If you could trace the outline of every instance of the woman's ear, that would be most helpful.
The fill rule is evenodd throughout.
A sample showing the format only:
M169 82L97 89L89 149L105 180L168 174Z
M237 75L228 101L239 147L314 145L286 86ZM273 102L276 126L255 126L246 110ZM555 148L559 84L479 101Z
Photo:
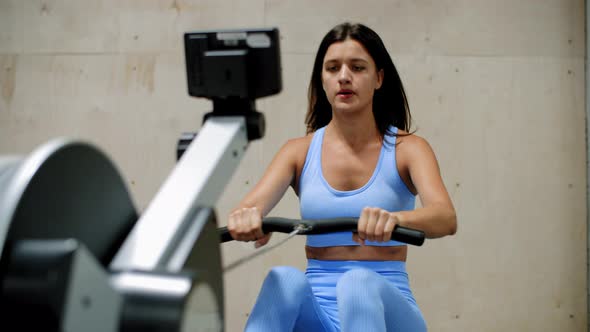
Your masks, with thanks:
M381 85L382 87L384 76L384 71L385 70L381 69L377 72L377 81L376 90L380 89Z

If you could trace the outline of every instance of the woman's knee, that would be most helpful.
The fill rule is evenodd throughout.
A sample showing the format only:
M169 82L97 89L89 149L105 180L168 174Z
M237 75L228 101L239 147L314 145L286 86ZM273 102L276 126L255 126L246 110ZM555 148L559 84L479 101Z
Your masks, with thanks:
M285 289L301 290L303 288L307 287L308 283L306 276L303 272L293 267L287 266L278 266L272 268L269 272L265 280L265 283L271 283Z
M365 293L370 293L373 289L375 292L378 287L378 280L380 276L374 272L366 269L355 269L345 272L337 283L337 296L340 298L347 295L360 292Z
M343 284L364 285L368 285L368 283L373 282L380 277L378 274L373 271L366 269L354 269L348 271L344 273L338 282L338 285Z

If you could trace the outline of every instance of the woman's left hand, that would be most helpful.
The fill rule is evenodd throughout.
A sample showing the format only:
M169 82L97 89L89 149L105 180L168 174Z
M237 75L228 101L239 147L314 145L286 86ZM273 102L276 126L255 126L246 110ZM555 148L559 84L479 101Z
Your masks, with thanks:
M353 232L353 240L364 246L365 240L377 242L385 242L390 240L395 227L400 221L397 215L395 214L379 208L365 207L362 211L358 221L358 227L356 235Z

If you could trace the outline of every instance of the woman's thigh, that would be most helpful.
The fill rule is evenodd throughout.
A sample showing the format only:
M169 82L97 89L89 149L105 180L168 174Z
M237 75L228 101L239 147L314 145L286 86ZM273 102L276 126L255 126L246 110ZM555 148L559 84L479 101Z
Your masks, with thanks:
M419 309L411 296L406 295L399 289L405 289L407 283L403 278L388 277L367 269L355 269L345 273L338 282L337 291L338 307L342 331L426 331L426 324Z

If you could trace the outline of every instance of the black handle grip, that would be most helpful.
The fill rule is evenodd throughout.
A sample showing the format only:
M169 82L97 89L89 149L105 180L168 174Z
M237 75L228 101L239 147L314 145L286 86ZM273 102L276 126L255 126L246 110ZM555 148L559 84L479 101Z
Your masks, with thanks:
M353 231L357 231L357 218L338 218L318 220L302 220L277 217L268 217L263 219L262 224L262 229L264 233L274 232L289 233L293 231L297 225L303 225L300 234L304 235L313 234L322 234L334 232ZM392 240L402 242L413 245L420 246L424 243L425 235L422 231L401 226L397 226L392 233ZM218 231L220 235L220 239L222 243L234 240L233 239L226 227L219 227Z

